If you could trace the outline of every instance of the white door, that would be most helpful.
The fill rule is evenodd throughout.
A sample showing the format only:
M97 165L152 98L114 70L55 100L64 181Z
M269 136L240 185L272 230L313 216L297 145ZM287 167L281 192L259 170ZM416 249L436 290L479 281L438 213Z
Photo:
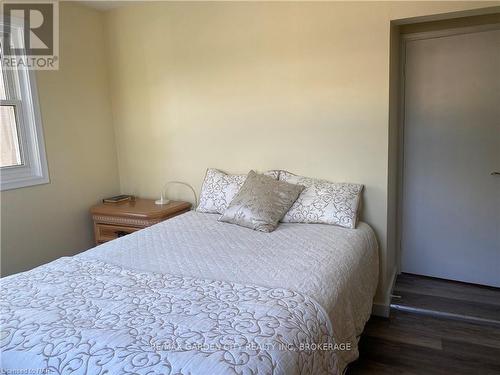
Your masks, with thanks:
M500 30L486 31L421 40L408 41L406 45L405 86L404 98L405 102L403 187L402 207L401 260L402 271L417 274L500 287L500 176L494 173L500 171Z

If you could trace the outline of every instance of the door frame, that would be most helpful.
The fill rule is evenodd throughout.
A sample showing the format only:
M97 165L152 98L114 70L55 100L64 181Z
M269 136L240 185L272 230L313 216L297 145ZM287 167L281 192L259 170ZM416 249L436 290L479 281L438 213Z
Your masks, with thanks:
M397 156L397 195L396 202L397 206L396 213L396 260L397 274L401 274L402 244L403 225L402 221L404 208L403 204L404 200L404 182L405 162L404 158L405 122L405 80L406 50L407 44L412 41L419 40L440 38L450 36L496 30L500 29L500 23L489 24L473 26L469 26L433 31L428 31L404 34L400 34L399 57L399 99L397 104L398 108L398 128L397 141L398 145Z

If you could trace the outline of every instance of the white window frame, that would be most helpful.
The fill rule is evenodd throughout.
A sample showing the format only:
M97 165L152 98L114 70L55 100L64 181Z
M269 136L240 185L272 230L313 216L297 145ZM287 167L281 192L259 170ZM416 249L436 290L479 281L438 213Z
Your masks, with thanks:
M2 72L7 91L7 98L9 98L8 93L19 90L17 99L0 100L0 104L15 106L15 111L22 164L17 166L0 167L0 191L36 185L49 183L49 177L39 102L35 75L33 71L24 67L13 69L4 67ZM10 29L11 33L11 43L18 48L23 45L23 21L11 19ZM4 29L4 24L0 19L0 34Z

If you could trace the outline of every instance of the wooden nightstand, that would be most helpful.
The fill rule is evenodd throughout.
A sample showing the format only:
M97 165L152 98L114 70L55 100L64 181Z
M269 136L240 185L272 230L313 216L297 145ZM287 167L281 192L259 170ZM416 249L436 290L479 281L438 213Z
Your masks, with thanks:
M94 223L95 244L100 244L139 230L186 212L190 210L191 204L187 202L173 201L164 205L156 205L154 200L137 198L133 201L129 201L120 203L105 203L94 206L90 209Z

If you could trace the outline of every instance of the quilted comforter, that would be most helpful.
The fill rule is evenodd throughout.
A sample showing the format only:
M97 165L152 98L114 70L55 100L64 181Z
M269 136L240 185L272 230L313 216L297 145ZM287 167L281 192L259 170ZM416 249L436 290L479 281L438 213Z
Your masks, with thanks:
M1 368L5 372L56 374L259 374L341 374L349 361L357 356L357 341L352 339L359 331L357 320L366 321L366 311L359 312L361 318L346 319L342 310L333 308L336 303L319 303L320 294L304 293L300 287L277 286L262 279L247 283L243 277L233 277L236 281L227 281L223 271L220 278L199 277L200 268L175 272L161 272L138 261L152 258L147 251L141 253L141 243L146 250L148 240L158 244L157 233L173 235L176 229L199 221L205 228L214 225L222 231L244 231L245 235L254 236L253 231L227 224L219 223L210 215L190 213L107 244L75 257L63 258L29 271L1 279L0 332ZM134 265L113 257L113 249L120 249L124 255L132 244L137 244ZM170 253L165 249L164 257L173 259L185 246L196 247L196 241L192 239L182 245L175 240L178 250ZM345 292L336 290L337 300L343 301ZM207 263L218 262L208 255L203 261ZM373 298L374 285L366 286ZM336 309L339 315L338 322L333 318ZM277 276L278 284L294 284L280 281ZM254 245L262 246L252 238ZM300 230L311 227L305 224Z

